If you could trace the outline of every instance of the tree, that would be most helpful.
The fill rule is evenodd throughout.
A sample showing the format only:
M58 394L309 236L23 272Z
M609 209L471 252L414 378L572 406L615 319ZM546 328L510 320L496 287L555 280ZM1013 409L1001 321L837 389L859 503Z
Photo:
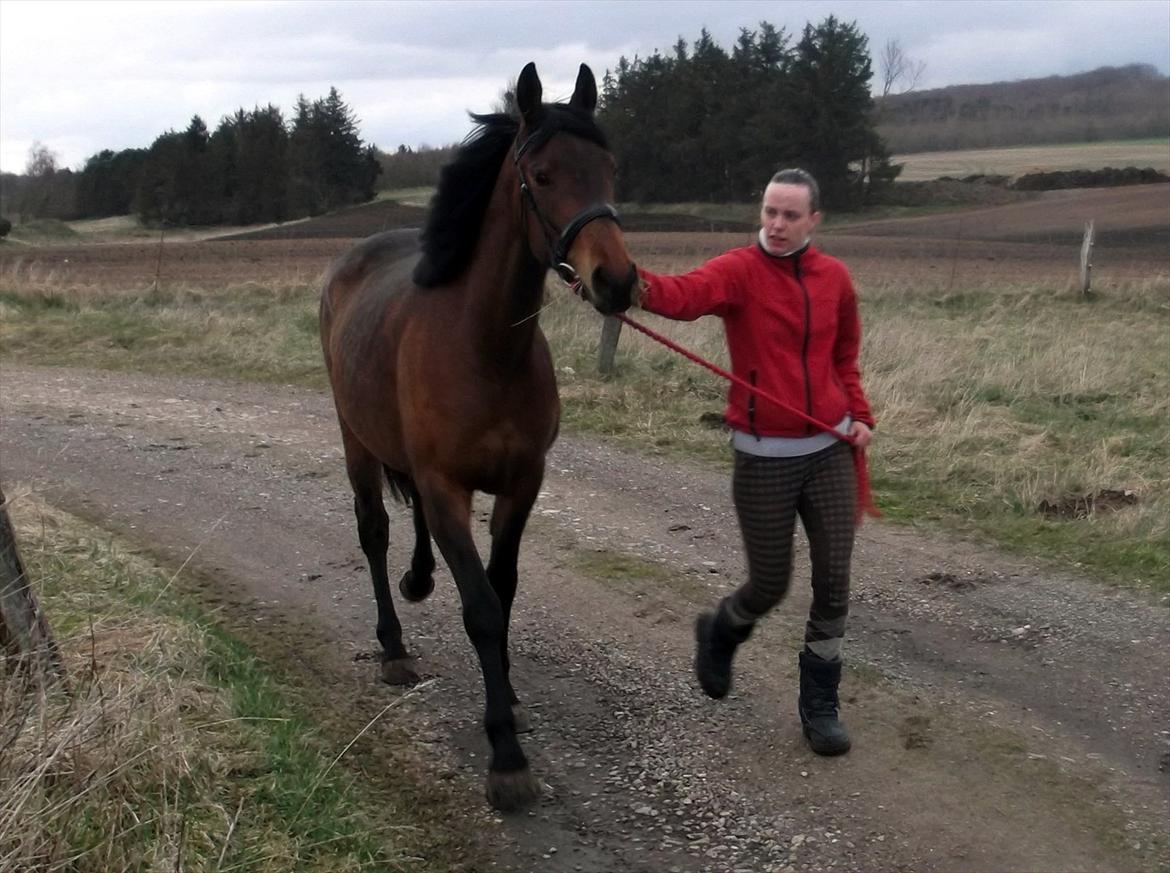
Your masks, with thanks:
M874 154L878 141L872 122L873 103L869 88L872 72L867 38L854 23L844 23L831 15L817 26L807 25L796 47L792 70L793 80L788 102L794 127L797 163L817 177L825 205L846 209L858 206L864 196L866 182L864 164ZM854 162L863 165L862 170L850 169Z
M290 200L294 215L315 215L330 209L370 200L375 196L374 184L381 169L375 148L364 144L358 134L358 120L350 107L345 103L337 89L333 87L326 98L309 103L302 94L298 99L289 140Z
M622 199L675 201L697 199L725 201L758 197L769 176L783 166L804 166L819 177L828 204L846 208L859 204L873 180L896 174L874 128L869 84L872 73L866 38L855 28L832 17L816 27L808 25L799 44L791 47L786 32L762 21L757 30L742 29L730 55L717 45L705 29L690 46L680 37L667 57L655 51L649 58L620 59L616 68L603 76L599 114L622 168L618 192Z
M324 135L324 168L326 179L326 201L330 208L368 201L374 197L374 184L380 167L371 151L362 141L358 132L358 120L355 113L343 100L336 87L331 87L328 96L322 101L320 110Z
M25 175L34 178L41 178L53 175L57 171L59 158L57 154L39 141L34 141L29 150L25 170Z
M235 224L282 221L288 216L288 158L289 136L282 114L276 106L269 105L246 112L241 108L234 115L223 118L211 139L210 148L221 180L223 201L221 211L224 221Z
M183 147L180 135L172 130L158 136L149 148L142 168L134 201L134 210L144 224L172 223L175 218L174 204L176 179L179 171L180 154Z
M135 201L135 210L143 222L185 226L214 224L222 221L222 176L209 147L211 138L201 116L195 115L183 133L170 131L157 138L148 152L143 165Z
M318 215L325 211L324 181L319 169L324 161L322 146L324 135L321 130L321 121L316 106L308 101L304 95L298 95L289 136L288 167L289 176L288 194L290 214L295 217Z
M78 216L84 218L127 214L132 210L142 171L148 153L146 149L127 149L116 153L109 150L104 150L88 158L77 180L77 206Z
M879 62L882 84L881 96L882 101L892 93L904 94L913 91L919 83L925 71L926 65L925 61L918 61L907 55L897 39L889 39L884 45Z
M195 115L181 136L171 210L171 223L181 225L207 225L219 223L222 219L222 176L209 149L210 135L207 126L199 115Z
M59 156L40 141L35 141L29 149L25 170L25 178L19 201L20 221L38 218L52 218L63 219L73 217L75 211L74 174L69 169L59 169Z

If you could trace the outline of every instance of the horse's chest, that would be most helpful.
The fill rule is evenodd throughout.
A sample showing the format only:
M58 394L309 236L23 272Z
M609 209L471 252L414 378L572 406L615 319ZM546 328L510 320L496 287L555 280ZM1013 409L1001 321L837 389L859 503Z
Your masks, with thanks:
M542 416L499 419L477 432L461 456L467 478L476 490L498 493L509 490L510 483L527 477L543 466L543 459L555 433L555 421L541 421Z

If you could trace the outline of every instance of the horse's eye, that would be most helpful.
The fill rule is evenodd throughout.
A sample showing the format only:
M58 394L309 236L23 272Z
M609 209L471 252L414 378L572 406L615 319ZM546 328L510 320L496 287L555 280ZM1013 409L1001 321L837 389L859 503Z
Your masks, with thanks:
M547 173L539 171L537 171L534 176L534 180L536 184L542 187L546 187L551 184L551 180Z

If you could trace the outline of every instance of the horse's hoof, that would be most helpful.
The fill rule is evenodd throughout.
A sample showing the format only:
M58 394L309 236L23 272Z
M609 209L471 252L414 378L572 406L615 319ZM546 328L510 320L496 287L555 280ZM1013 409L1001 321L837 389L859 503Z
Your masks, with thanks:
M407 570L401 578L399 585L400 592L405 599L410 602L418 602L423 600L431 594L434 589L433 575L428 574L424 577L417 577L412 570Z
M540 797L540 785L527 766L521 770L507 772L489 771L486 790L487 800L493 808L505 813L519 811L533 804Z
M531 717L526 707L520 703L516 703L511 706L515 733L519 734L528 733L533 731L533 725Z
M388 684L398 686L413 686L419 682L419 677L412 667L412 659L408 658L386 659L381 664L381 680Z

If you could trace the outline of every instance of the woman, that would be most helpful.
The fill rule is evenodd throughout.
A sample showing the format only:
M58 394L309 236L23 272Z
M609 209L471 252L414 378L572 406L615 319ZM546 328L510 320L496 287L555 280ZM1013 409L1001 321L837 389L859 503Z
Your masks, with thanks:
M828 756L849 751L850 739L838 715L842 648L848 608L851 557L857 513L858 483L850 445L744 387L732 384L725 413L735 452L733 496L747 555L748 580L696 623L696 672L703 691L717 700L729 693L734 650L749 637L756 622L785 597L791 576L795 519L799 515L810 544L813 597L800 659L799 713L805 737L813 751ZM675 277L643 272L642 308L669 318L687 320L714 314L723 320L733 372L751 385L851 437L861 450L870 442L874 421L859 375L860 324L855 293L845 265L810 246L811 235L821 219L818 183L804 170L789 169L774 175L763 194L757 243L723 253L692 272Z

